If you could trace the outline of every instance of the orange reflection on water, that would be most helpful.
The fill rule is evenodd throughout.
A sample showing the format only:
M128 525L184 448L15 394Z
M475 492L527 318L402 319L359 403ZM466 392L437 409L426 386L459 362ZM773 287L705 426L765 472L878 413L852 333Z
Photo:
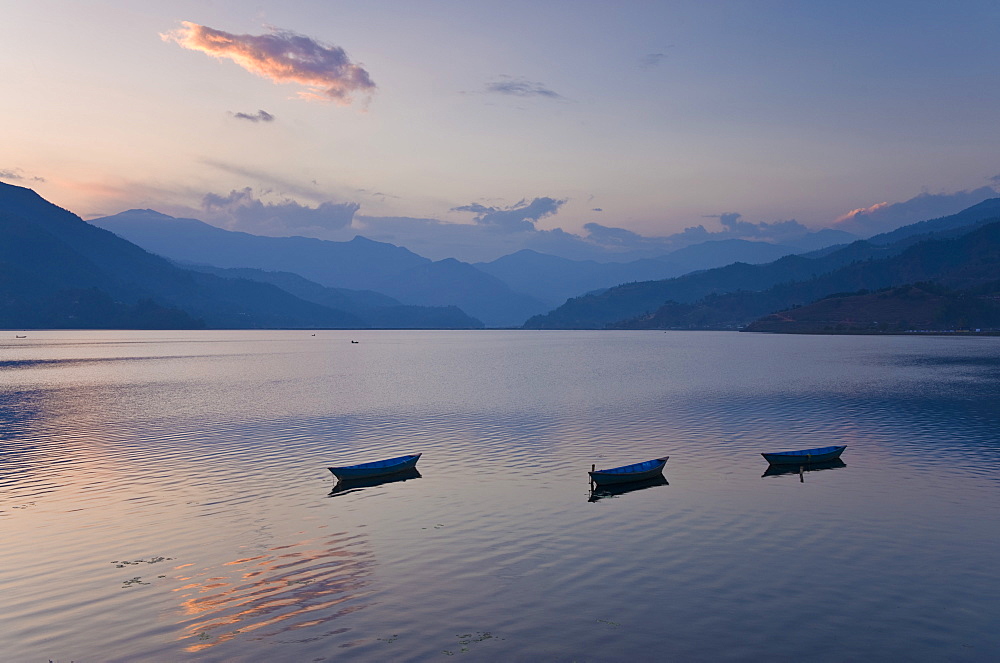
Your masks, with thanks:
M181 609L193 620L186 624L180 640L192 640L185 651L196 652L230 640L239 635L270 627L277 627L265 635L273 635L296 629L316 626L366 607L359 599L364 598L374 559L362 535L341 533L319 540L309 540L269 549L266 554L233 560L183 580L193 581L173 591L182 592ZM220 575L220 569L233 568L233 575Z

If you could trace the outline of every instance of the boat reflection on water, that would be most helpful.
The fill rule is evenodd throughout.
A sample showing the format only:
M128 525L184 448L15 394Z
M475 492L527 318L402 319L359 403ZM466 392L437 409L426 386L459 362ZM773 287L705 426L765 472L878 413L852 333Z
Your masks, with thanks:
M590 493L589 502L595 502L603 499L617 497L629 493L650 488L669 485L665 477L661 474L652 478L633 482L600 486L591 489Z
M800 475L800 480L804 481L803 473L808 472L845 468L847 464L840 458L823 462L800 465L769 465L761 477L769 477L785 475Z
M364 489L381 485L421 478L420 472L415 468L389 475L377 477L349 479L343 479L338 482L329 493L327 497L332 497L339 496Z

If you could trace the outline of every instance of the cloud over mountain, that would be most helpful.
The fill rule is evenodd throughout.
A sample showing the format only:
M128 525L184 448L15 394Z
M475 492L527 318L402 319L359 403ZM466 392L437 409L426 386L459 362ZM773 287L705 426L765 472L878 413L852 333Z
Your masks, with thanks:
M27 176L21 168L14 168L12 169L0 169L0 179L11 180L28 180L38 182L46 182L45 178L37 176Z
M906 201L894 203L882 202L866 207L853 210L836 219L834 227L866 237L891 230L904 225L921 221L950 215L990 198L997 197L997 192L992 187L986 186L971 190L966 190L948 194L932 194L925 192Z
M259 199L250 187L239 190L234 190L224 196L212 193L206 194L203 199L203 207L209 219L231 230L237 230L254 234L276 235L297 234L304 230L320 233L347 228L351 225L354 215L360 207L359 203L350 202L342 203L324 202L315 207L300 204L292 199L284 198L277 202L266 202Z
M542 218L555 214L566 201L545 197L534 198L530 203L523 199L511 207L487 207L477 203L452 208L452 211L469 212L476 214L474 219L477 224L494 228L506 232L530 231L535 229L535 223Z
M741 213L729 212L705 217L718 219L722 230L710 230L701 224L685 228L682 232L664 236L646 236L621 228L608 226L592 222L584 225L587 234L585 240L596 247L615 252L665 253L701 242L739 239L777 243L794 242L809 234L810 230L796 220L779 221L770 223L745 221Z
M301 98L320 100L331 100L344 105L350 104L354 93L372 94L376 86L365 69L351 61L343 48L325 45L309 37L289 31L273 29L270 33L262 35L237 35L186 21L181 28L161 35L164 40L174 42L185 48L202 52L214 57L230 59L248 71L278 83L295 83L308 88L298 93Z
M726 238L758 239L779 242L786 239L799 237L810 230L794 219L774 222L753 222L745 221L740 213L729 212L716 215L711 215L705 218L717 218L724 229L721 233L730 236Z

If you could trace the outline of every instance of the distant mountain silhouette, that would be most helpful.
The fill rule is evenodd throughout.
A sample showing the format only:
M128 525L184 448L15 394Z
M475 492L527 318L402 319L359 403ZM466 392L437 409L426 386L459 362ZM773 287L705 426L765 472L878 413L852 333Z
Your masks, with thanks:
M993 199L952 216L914 225L922 231L898 229L895 241L878 236L871 241L861 241L830 251L821 251L807 256L788 256L764 265L737 264L666 280L626 284L598 293L573 299L548 314L530 319L525 328L601 328L606 326L712 328L739 326L772 311L811 301L837 291L852 291L867 287L881 288L934 277L916 275L916 270L877 278L873 274L865 278L848 270L829 278L822 278L853 263L869 262L890 265L886 260L901 254L922 240L945 239L974 230L977 226L1000 217L1000 200Z
M180 262L201 264L225 268L249 268L297 274L326 287L376 291L400 300L403 304L427 306L456 306L491 327L518 326L528 317L550 308L543 301L515 292L499 280L456 260L431 261L404 248L359 237L345 243L300 237L265 237L224 230L194 219L179 219L148 210L130 210L113 216L90 220L94 225L108 230L155 253Z
M297 298L275 286L241 279L228 279L183 269L109 232L87 223L77 216L42 199L30 189L0 183L0 298L0 326L11 328L90 328L309 327L352 328L367 325L354 315Z
M472 265L453 259L447 259L409 269L395 278L379 284L376 289L404 301L425 305L454 304L493 327L518 327L530 316L548 308L545 304L529 296L515 292L500 280L477 269Z
M515 291L528 293L553 307L571 297L629 282L671 278L696 271L730 264L739 261L755 264L771 261L785 255L797 252L793 247L762 242L732 239L704 242L687 247L657 258L646 258L622 263L573 260L540 253L527 249L508 255L487 263L476 263L475 267L500 279Z
M377 292L332 288L326 287L289 272L273 272L249 268L220 268L198 265L182 265L188 268L218 275L227 278L238 278L272 284L304 300L350 313L365 321L368 327L399 329L462 329L483 328L483 322L469 316L456 306L426 306L404 305L394 298Z
M335 242L303 237L266 237L222 229L195 219L177 218L146 209L126 211L112 216L89 220L91 224L110 231L149 251L173 260L226 268L255 268L269 271L292 272L324 286L360 290L366 290L413 267L432 262L407 250L390 244L372 241L360 236L348 242Z

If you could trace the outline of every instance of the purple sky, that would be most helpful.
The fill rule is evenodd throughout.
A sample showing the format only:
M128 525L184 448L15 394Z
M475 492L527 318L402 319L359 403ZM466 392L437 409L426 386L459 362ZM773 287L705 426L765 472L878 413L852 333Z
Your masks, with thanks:
M523 247L539 248L580 240L607 247L735 236L777 241L797 224L810 229L836 226L869 235L924 212L949 213L990 195L1000 169L997 109L1000 6L993 2L627 2L254 2L75 3L40 0L8 6L0 31L5 104L0 105L0 180L27 186L87 219L141 206L251 232L348 239L357 233L407 246L433 258L489 259Z

